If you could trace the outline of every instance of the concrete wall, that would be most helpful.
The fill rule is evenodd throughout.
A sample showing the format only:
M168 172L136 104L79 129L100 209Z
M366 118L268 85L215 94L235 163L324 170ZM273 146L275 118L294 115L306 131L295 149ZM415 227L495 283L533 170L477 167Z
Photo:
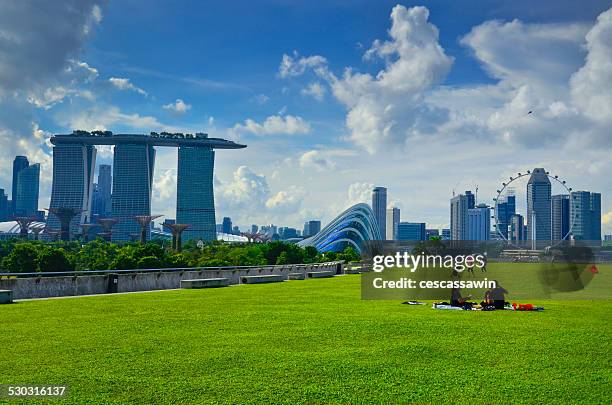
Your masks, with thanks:
M125 292L159 290L180 288L180 280L206 278L228 278L231 284L239 284L242 276L275 274L282 275L286 280L288 274L299 272L304 274L310 271L336 271L339 263L324 263L326 264L300 265L268 266L241 268L203 268L168 271L174 269L164 269L157 272L131 273L124 274L118 273L117 292ZM77 275L73 276L21 278L0 278L0 289L13 290L13 299L43 298L54 297L99 294L104 294L112 291L110 287L113 275Z

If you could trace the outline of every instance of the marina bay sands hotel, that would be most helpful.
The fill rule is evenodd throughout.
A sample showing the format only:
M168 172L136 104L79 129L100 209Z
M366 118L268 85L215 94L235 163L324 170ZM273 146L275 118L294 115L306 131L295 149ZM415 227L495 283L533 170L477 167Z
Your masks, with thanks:
M135 134L114 134L109 131L75 131L71 134L54 135L49 139L53 146L53 181L50 208L71 208L79 210L80 214L73 219L70 226L72 234L79 232L79 225L91 221L93 186L96 163L96 145L114 145L112 197L112 217L120 221L113 227L113 241L129 240L131 234L140 232L140 227L133 217L140 215L151 215L151 203L155 156L155 146L178 148L176 222L191 225L183 234L184 240L193 239L212 240L216 239L216 228L213 185L214 149L239 149L247 146L219 138L209 138L207 134L157 133L153 132L149 135ZM59 219L49 214L48 228L59 228Z

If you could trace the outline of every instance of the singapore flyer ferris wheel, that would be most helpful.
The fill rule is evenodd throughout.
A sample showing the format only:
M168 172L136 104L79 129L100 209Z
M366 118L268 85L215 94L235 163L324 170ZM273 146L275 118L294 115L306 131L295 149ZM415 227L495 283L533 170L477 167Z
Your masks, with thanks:
M518 172L516 176L510 176L508 180L502 183L500 188L496 190L496 197L493 198L494 206L492 218L494 219L495 233L508 244L520 248L518 245L518 239L513 237L508 237L507 228L504 233L502 223L508 226L505 218L500 218L500 204L505 198L507 192L513 189L512 185L521 179L532 176L538 170L537 174L546 176L552 184L559 186L568 196L572 193L572 188L568 186L566 181L562 179L557 175L554 175L547 171L540 169L534 169L534 171L528 170L525 172ZM551 247L557 246L570 237L576 218L570 215L568 228L563 234L561 238L557 240L551 240ZM533 230L528 236L530 241L534 242L534 250L537 237ZM532 230L536 220L535 215L531 218L526 218L527 221L532 223Z

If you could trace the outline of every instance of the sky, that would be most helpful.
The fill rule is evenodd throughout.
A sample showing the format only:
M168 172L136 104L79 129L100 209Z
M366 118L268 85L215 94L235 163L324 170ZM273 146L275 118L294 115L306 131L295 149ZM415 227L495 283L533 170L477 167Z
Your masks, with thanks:
M8 0L0 4L0 187L10 191L12 159L19 153L42 165L40 207L48 207L52 176L51 135L77 129L137 133L156 131L203 132L248 144L245 150L217 150L215 165L215 200L218 222L226 215L243 229L251 224L302 227L305 220L320 219L325 224L353 203L370 201L372 186L387 186L390 206L400 207L402 221L426 222L429 229L449 226L449 199L455 193L478 189L478 201L490 205L502 182L517 173L541 166L564 179L572 189L602 192L602 232L612 234L612 55L612 1L464 1L400 2L352 0L304 1L277 0L218 2L192 1ZM157 148L152 213L175 218L176 188L176 148ZM98 163L112 163L112 149L98 147Z

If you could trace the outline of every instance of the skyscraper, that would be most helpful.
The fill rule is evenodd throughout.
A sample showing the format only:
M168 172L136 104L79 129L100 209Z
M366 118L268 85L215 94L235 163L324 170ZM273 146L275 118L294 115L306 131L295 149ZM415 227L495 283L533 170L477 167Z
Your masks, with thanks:
M422 223L400 222L397 227L397 240L404 241L417 241L426 240L426 224Z
M10 215L9 208L8 196L5 193L4 189L0 189L0 222L7 221L8 221Z
M222 232L226 234L231 234L232 232L232 222L230 217L224 217L222 223Z
M557 241L569 238L568 234L570 225L570 220L569 195L562 194L560 195L553 195L551 198L551 204L552 216L551 221L552 231L552 240Z
M508 240L516 242L522 241L526 239L524 221L524 217L519 214L514 214L511 219L510 224L508 235Z
M13 162L12 185L11 195L12 203L11 210L14 211L18 200L17 197L17 190L18 176L19 172L29 166L29 162L26 156L16 156Z
M387 189L384 187L374 187L372 195L372 209L378 226L380 230L380 233L384 239L386 236L386 221L387 199Z
M38 209L39 190L40 168L40 164L37 163L26 167L19 171L17 177L17 189L14 210L16 216L36 216Z
M576 191L570 193L570 217L573 221L572 234L575 240L597 241L601 241L601 194L584 191Z
M110 216L112 212L112 169L111 165L101 164L98 168L98 177L97 182L100 201L100 215L105 216Z
M468 232L468 209L474 208L474 203L475 199L471 191L466 191L465 194L455 195L450 201L450 220L451 240L468 240L469 235Z
M113 183L112 204L112 217L120 220L113 228L112 241L130 241L130 234L140 233L140 225L133 218L134 216L151 215L151 200L155 153L153 146L149 144L142 144L118 143L114 149ZM147 240L150 236L150 229L147 229Z
M88 218L91 205L96 154L95 146L75 143L61 143L55 145L53 149L53 178L50 208L72 208L82 210L80 214L74 217L70 224L70 232L74 234L80 231L77 225L83 223ZM47 221L48 228L60 229L60 222L56 215L50 214Z
M321 221L315 220L311 220L309 221L308 221L304 224L303 235L305 238L308 237L313 236L320 232L321 230Z
M532 172L527 185L527 218L528 232L527 239L537 241L551 241L551 183L544 169L542 168L535 168Z
M516 197L513 195L508 195L497 203L496 207L497 229L498 233L502 235L505 238L509 239L508 234L508 228L512 217L516 212Z
M468 240L477 241L489 240L491 231L490 228L490 222L491 212L489 207L485 204L479 204L478 206L468 209Z
M386 240L395 240L397 237L397 226L400 221L400 209L395 207L387 209L386 220Z
M209 241L216 239L215 212L213 186L213 174L215 153L212 148L202 147L180 146L178 152L177 198L176 209L176 218L178 223L191 225L183 234L183 240L195 239Z

